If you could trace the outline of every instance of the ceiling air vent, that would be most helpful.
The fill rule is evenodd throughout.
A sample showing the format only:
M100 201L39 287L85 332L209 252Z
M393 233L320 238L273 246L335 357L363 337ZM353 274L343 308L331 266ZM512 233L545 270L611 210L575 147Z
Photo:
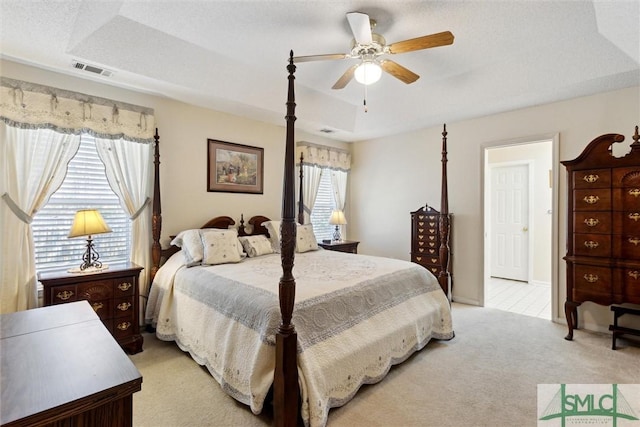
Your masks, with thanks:
M91 73L108 77L112 76L113 72L97 66L91 65L81 62L73 60L72 64L73 68L89 72Z

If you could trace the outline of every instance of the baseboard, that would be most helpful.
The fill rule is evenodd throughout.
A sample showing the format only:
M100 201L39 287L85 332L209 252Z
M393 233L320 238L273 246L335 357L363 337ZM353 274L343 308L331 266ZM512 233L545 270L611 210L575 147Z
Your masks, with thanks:
M478 306L482 305L479 302L479 301L463 297L456 296L452 296L452 301L455 302L470 305Z

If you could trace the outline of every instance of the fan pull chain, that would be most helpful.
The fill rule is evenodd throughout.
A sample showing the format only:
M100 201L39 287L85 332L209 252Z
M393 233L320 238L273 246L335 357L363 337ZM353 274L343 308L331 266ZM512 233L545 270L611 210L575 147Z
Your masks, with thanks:
M367 93L367 86L365 83L364 88L364 97L363 101L364 111L366 113L368 112L367 101L366 103Z

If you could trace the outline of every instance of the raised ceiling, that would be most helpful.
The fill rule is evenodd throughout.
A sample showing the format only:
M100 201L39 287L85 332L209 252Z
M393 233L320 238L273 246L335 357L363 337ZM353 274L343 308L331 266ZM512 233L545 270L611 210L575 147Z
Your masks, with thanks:
M363 109L364 86L354 81L341 91L330 88L355 59L300 63L296 72L297 126L311 133L331 130L326 136L345 141L358 141L626 87L640 86L640 1L627 1L319 1L141 1L66 1L0 0L0 52L4 58L109 84L156 94L181 101L284 126L286 87L286 65L290 49L298 56L350 51L352 35L345 14L354 11L365 12L377 21L376 32L382 34L389 43L448 30L456 36L453 45L395 55L393 60L422 76L409 86L387 74L367 90L368 113ZM109 78L72 68L73 59L114 72Z

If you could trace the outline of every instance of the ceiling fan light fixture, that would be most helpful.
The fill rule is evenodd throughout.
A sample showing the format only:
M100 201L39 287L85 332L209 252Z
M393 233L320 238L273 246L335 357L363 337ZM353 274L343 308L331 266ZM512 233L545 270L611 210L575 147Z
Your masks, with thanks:
M381 78L382 70L379 64L374 61L364 61L355 69L354 76L356 81L367 86L376 82Z

